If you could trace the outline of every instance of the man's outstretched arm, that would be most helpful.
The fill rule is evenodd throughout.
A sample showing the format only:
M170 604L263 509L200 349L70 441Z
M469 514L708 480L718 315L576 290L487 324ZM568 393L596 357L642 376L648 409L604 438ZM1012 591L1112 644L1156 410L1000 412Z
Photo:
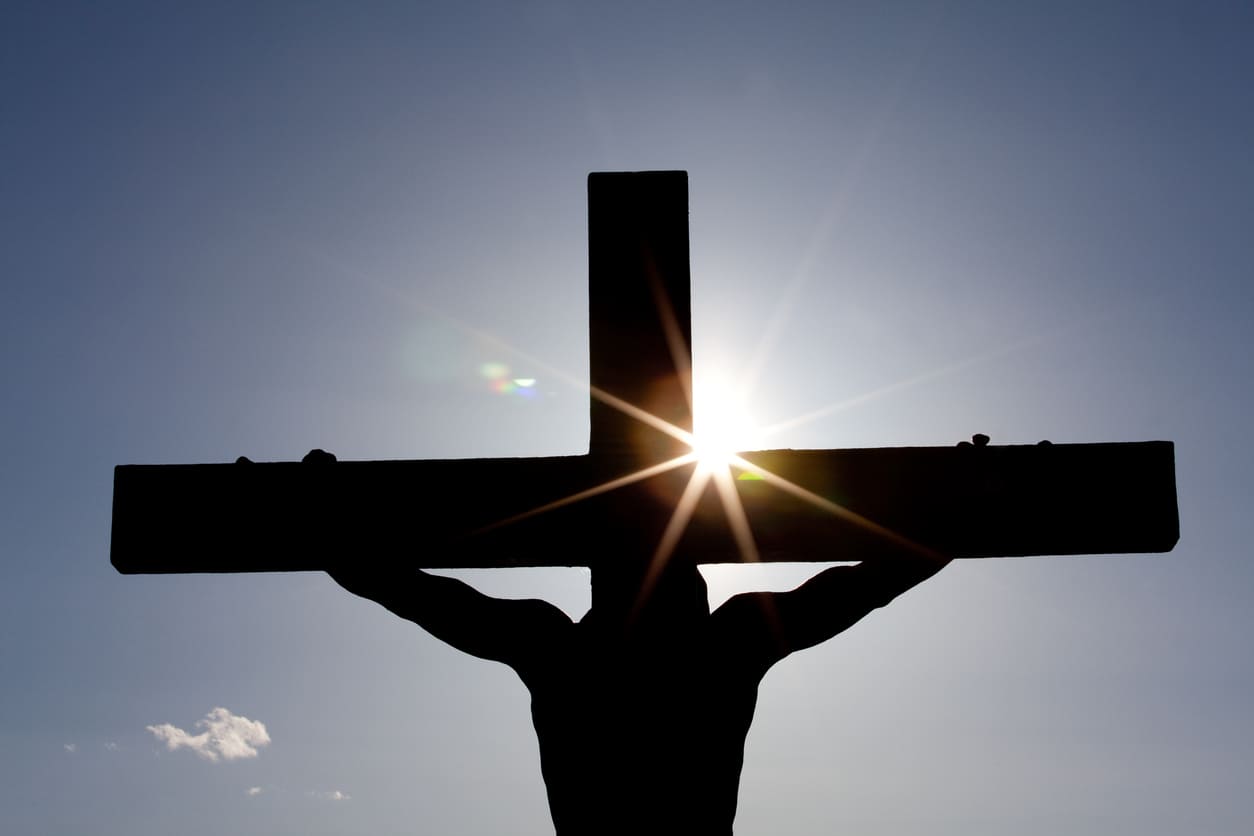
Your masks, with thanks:
M550 645L560 632L572 626L569 617L553 605L537 599L519 600L493 598L454 578L428 574L416 569L360 569L343 567L327 571L337 583L354 594L375 601L397 615L418 624L434 636L457 649L480 658L502 662L518 670L539 649Z
M847 629L874 610L884 606L906 591L934 575L949 563L949 559L937 556L912 555L889 561L832 567L820 573L792 591L747 593L732 597L713 614L716 619L724 620L759 659L765 669L791 653L822 643Z
M570 619L560 610L544 601L499 599L491 597L456 579L428 574L416 569L403 569L381 564L365 568L347 562L327 572L341 586L356 595L377 602L395 614L419 625L437 638L470 655L507 664L516 669L527 663L528 655L571 624ZM321 449L313 449L301 461L311 467L321 467L336 462L336 456Z
M816 645L844 631L875 609L884 606L901 594L934 575L950 562L950 558L926 548L903 543L897 557L851 566L833 567L817 575L796 589L781 593L749 593L732 597L712 615L723 623L723 632L734 637L753 653L763 666L763 671L790 653ZM970 442L960 442L958 446L986 447L990 440L986 434L976 433Z

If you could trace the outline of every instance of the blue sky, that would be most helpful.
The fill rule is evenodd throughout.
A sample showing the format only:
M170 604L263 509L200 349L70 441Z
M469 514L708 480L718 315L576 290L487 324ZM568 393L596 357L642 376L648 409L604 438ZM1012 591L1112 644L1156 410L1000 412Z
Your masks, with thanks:
M816 447L949 443L985 431L995 442L1175 440L1183 539L1170 556L1019 559L960 563L832 642L780 664L764 684L742 779L740 834L1247 834L1252 822L1251 632L1250 407L1254 189L1253 15L1240 3L549 4L218 4L192 11L166 4L9 3L0 15L0 335L7 466L0 477L0 750L0 825L6 833L551 833L523 689L508 670L459 655L317 576L119 577L108 564L111 469L116 463L295 459L316 445L349 460L580 453L588 433L586 396L550 370L587 375L585 180L588 171L678 168L690 171L695 375L703 381L752 382L746 406L760 424L787 423L769 446ZM254 757L206 759L187 746L169 751L150 726L188 731L217 707L266 727ZM577 616L587 605L587 574L558 570L467 574L489 593L546 596ZM796 584L812 567L714 570L713 593ZM500 395L480 370L490 362L537 381L535 398Z

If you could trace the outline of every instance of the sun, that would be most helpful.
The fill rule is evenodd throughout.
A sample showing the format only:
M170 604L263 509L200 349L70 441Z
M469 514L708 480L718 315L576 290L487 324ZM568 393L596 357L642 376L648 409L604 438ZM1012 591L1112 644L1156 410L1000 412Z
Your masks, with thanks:
M737 426L730 422L716 421L697 429L693 434L692 451L699 471L710 473L729 468L736 454L750 448L744 442L746 428Z
M694 395L694 430L691 444L698 470L706 474L724 471L732 465L737 453L758 448L758 430L743 393L728 385L716 383L700 388Z

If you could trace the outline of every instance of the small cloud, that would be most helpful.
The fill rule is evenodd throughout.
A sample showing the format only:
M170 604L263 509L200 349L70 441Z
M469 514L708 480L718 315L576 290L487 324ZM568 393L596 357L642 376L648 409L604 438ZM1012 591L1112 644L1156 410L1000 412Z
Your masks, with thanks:
M261 787L257 786L252 786L254 787L249 787L246 791L246 795L253 797L260 795L263 791Z
M257 757L258 748L269 744L271 740L263 723L233 714L225 708L215 707L204 718L196 723L196 728L205 729L199 734L193 735L168 723L147 726L147 730L166 744L167 750L174 751L180 748L188 748L201 757L212 762Z
M115 742L110 741L104 744L104 748L108 751L119 751L119 745Z
M77 750L77 743L64 743L63 746L64 750L69 753L75 753Z
M351 800L352 796L339 790L334 790L325 792L310 791L308 795L315 798L338 802Z

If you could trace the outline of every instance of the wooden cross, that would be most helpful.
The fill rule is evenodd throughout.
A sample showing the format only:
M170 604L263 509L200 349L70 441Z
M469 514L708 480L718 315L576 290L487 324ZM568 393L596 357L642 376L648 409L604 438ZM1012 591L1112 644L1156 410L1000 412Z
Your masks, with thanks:
M884 560L911 550L961 557L1170 551L1179 537L1172 442L759 451L742 454L735 468L757 479L711 479L700 476L686 442L691 427L690 310L686 172L593 173L588 180L589 207L591 428L588 454L568 457L453 460L162 465L121 465L115 469L111 560L122 573L241 572L315 570L352 560L362 566L377 561L428 568L576 565L593 567L593 602L608 567L667 554L698 562Z

